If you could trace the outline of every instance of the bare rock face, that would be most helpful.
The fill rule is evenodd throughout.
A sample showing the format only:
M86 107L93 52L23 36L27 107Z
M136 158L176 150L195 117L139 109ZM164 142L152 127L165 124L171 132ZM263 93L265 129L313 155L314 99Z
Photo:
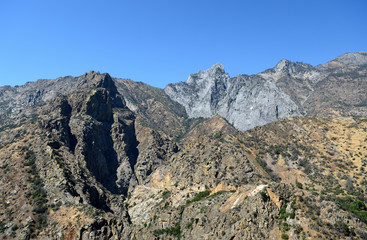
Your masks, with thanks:
M216 106L220 100L219 96L225 97L226 89L230 79L229 75L224 72L224 67L220 64L216 64L206 71L200 71L195 74L190 75L186 82L182 82L175 84L169 84L165 89L166 94L170 96L173 100L178 102L184 106L189 117L193 118L198 117L213 117L216 113Z
M227 120L239 130L243 131L261 125L286 117L300 115L297 105L292 101L290 97L286 94L272 81L266 81L263 77L255 75L254 76L240 75L234 78L230 78L228 74L224 72L224 68L221 64L217 64L205 71L199 71L198 73L190 75L186 82L182 82L175 84L169 84L165 89L166 94L173 100L183 105L191 118L201 117L208 118L218 114Z
M137 143L134 124L135 116L125 105L124 101L117 91L113 81L108 74L99 74L91 72L78 80L79 87L77 91L65 97L55 99L48 114L44 116L42 121L49 139L51 151L59 151L63 145L68 148L68 154L74 155L69 161L73 162L76 166L72 166L76 172L72 171L76 179L85 177L94 179L106 189L115 194L122 194L126 195L130 186L136 185L136 181L134 173L134 167L137 157ZM84 192L99 192L90 190L93 188L99 189L98 184L95 186L89 184L80 187L81 192L76 193L84 197ZM101 206L92 196L88 201L95 202L96 207L106 208L106 206ZM81 174L77 167L85 168L86 174ZM77 187L74 191L80 191Z

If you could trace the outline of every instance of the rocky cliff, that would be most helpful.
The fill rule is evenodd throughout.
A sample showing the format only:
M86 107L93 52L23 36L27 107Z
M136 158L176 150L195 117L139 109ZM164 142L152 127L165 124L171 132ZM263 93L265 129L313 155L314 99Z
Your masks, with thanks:
M165 89L165 93L170 96L172 100L176 101L184 106L189 117L193 118L200 117L209 118L215 115L223 116L226 119L238 129L244 131L259 125L263 125L269 122L275 121L278 119L296 115L300 115L298 107L293 100L271 81L267 81L260 76L254 76L240 75L234 78L230 78L228 74L224 72L224 68L221 64L217 64L205 71L199 71L198 73L190 75L186 82L182 82L168 85Z

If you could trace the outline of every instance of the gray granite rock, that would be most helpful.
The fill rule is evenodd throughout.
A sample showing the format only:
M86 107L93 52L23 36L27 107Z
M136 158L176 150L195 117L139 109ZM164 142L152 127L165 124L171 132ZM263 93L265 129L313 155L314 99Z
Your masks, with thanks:
M246 76L248 75L239 75L233 78L228 75L221 64L215 64L210 69L198 72L190 75L186 82L182 82L175 84L169 84L165 89L166 94L170 96L172 100L176 101L184 106L190 118L200 117L209 118L215 115L220 115L232 124L238 129L243 131L275 121L280 118L284 118L292 116L301 115L295 102L276 85L273 81L267 80L258 75Z

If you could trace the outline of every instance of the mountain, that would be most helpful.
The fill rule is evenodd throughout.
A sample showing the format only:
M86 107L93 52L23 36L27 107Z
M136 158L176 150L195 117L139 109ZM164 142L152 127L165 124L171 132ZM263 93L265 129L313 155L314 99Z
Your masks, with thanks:
M366 54L361 52L344 54L328 63L316 66L282 60L273 68L255 75L241 75L231 78L220 64L191 75L186 82L168 85L164 90L127 79L112 78L109 74L91 71L78 77L69 76L52 80L40 80L16 87L5 86L0 88L0 190L1 196L0 239L318 239L367 239L367 188L366 169L367 159L366 79Z
M205 71L199 71L198 73L190 75L186 82L182 82L168 85L165 89L165 93L173 100L184 106L189 117L194 118L200 117L209 118L215 115L221 116L225 118L239 130L247 130L259 125L263 125L269 122L275 121L280 118L284 118L290 116L299 115L298 107L287 95L278 88L274 82L266 80L259 76L249 76L243 75L231 78L225 73L222 65L217 64Z
M194 118L200 117L209 118L215 115L221 116L227 120L239 130L243 131L275 121L279 119L294 116L320 116L324 117L343 116L367 116L366 107L366 66L367 60L365 51L360 53L347 53L327 64L315 67L299 62L294 63L284 59L279 62L276 66L261 73L249 76L245 75L239 75L232 78L224 71L224 67L220 64L213 65L210 69L191 74L186 81L168 85L164 90L170 98L184 106L189 117ZM334 68L334 61L345 67Z

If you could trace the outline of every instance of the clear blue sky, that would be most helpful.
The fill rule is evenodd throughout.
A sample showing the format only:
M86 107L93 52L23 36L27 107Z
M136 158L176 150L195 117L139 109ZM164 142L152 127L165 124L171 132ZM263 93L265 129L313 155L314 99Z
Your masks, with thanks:
M226 1L208 0L182 0L149 0L89 1L77 0L70 1L36 0L0 0L0 85L19 85L42 78L50 79L69 75L78 76L90 70L110 73L114 77L129 78L136 81L141 81L157 87L162 87L171 82L185 81L190 73L206 69L220 61L230 75L257 73L274 66L278 61L284 58L294 61L301 61L315 65L324 63L346 52L367 51L367 0L277 0Z

